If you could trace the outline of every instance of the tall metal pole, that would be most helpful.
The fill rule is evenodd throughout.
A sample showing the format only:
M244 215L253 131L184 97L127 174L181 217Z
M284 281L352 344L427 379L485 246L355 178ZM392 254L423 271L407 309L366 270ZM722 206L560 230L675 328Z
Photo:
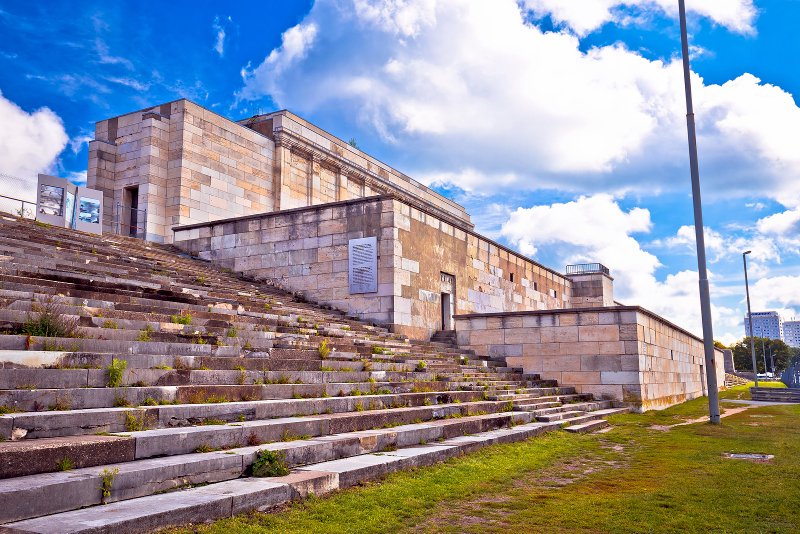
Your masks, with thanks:
M767 366L766 357L766 353L764 341L764 337L762 336L761 341L762 339L762 356L764 361L765 373L765 377L766 379L767 370L768 370Z
M752 314L750 305L749 288L746 263L746 255L751 253L751 251L747 251L743 253L744 272L745 276L746 292L748 311L748 315L751 337L751 351L754 375L755 387L759 387L757 372L754 338L754 331L752 321Z
M705 360L709 401L709 414L711 423L720 424L720 415L713 334L709 286L707 274L701 201L694 117L691 91L689 53L684 0L679 0L679 8L687 114L687 121L691 176L693 198L699 278L699 286L704 343Z

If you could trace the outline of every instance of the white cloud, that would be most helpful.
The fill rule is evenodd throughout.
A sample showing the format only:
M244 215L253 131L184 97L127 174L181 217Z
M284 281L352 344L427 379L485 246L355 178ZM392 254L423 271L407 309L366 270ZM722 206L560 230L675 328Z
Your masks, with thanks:
M283 89L281 75L286 70L305 57L312 45L317 34L317 25L313 23L296 25L282 34L282 45L274 50L270 54L259 67L250 71L245 67L241 73L246 86L237 94L237 100L257 98L260 94L271 94L276 101L283 97Z
M706 226L704 230L704 240L709 263L714 263L740 255L747 250L752 250L751 260L755 259L759 262L771 262L780 264L782 260L782 255L793 252L782 247L773 239L763 235L750 235L746 236L729 234L724 235ZM656 240L651 243L652 246L682 251L694 255L696 251L695 229L694 225L681 226L674 236L661 240Z
M763 233L781 236L796 236L800 234L800 208L795 209L776 214L760 219L757 223L758 230Z
M16 193L22 199L35 198L35 186L38 174L51 172L57 162L57 157L66 146L69 140L61 118L48 108L44 107L29 113L4 97L0 94L0 158L0 172L20 178L31 184L30 189Z
M800 315L800 276L777 276L779 277L763 278L750 285L751 306L753 311L770 310L777 310L784 317L795 317Z
M131 61L125 58L110 55L108 46L103 39L98 37L95 41L95 47L101 64L121 64L129 70L134 70L134 67Z
M567 26L579 35L585 35L599 28L607 22L624 23L631 18L625 9L634 7L646 12L657 12L674 18L678 17L678 6L675 0L524 0L524 4L539 17L550 15L555 23ZM755 32L753 25L758 13L752 0L695 0L688 3L687 10L708 19L717 24L737 33L750 34Z
M76 185L82 186L86 186L87 178L87 171L79 171L75 172L70 172L67 179Z
M602 263L608 267L614 280L614 299L627 304L640 305L697 334L702 335L697 272L688 270L668 275L662 282L656 279L655 270L662 265L656 256L642 249L639 242L631 235L649 233L652 227L649 210L639 208L623 211L610 195L600 194L590 197L583 196L571 202L517 209L503 226L501 233L524 253L533 254L546 248L558 255L563 263ZM711 306L715 321L729 321L739 312L720 306ZM716 291L712 283L712 294Z
M216 40L213 48L222 58L224 54L224 43L226 34L224 27L220 23L219 18L220 17L216 16L213 26L216 36Z
M75 154L76 154L80 151L84 144L87 144L91 141L95 139L95 136L90 134L83 133L69 140L70 147Z
M488 194L517 189L654 194L666 191L689 191L688 165L682 67L679 60L650 61L619 44L580 52L578 37L566 31L545 33L529 22L514 0L367 1L317 0L308 17L283 34L283 42L256 69L243 69L244 86L236 95L241 100L270 96L277 105L301 113L334 109L372 130L399 150L413 152L423 180L449 183ZM765 194L790 208L800 206L800 114L791 95L746 73L722 85L705 85L697 75L692 75L703 192L706 197L739 197ZM748 2L694 2L695 7L719 24L743 29ZM668 5L660 0L647 5Z

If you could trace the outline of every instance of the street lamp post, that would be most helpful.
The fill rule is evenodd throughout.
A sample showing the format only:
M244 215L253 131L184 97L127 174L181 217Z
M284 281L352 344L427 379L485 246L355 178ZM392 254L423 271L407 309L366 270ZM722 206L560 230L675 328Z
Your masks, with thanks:
M755 350L754 341L754 331L752 321L752 315L750 303L748 279L747 275L746 256L752 252L750 251L743 252L743 259L745 280L748 311L748 316L751 335L751 351L754 375L755 387L759 386L758 382Z
M766 380L767 370L768 370L766 358L766 353L764 341L764 337L762 337L762 356L764 361L765 373L765 378Z
M696 239L702 324L703 328L705 362L709 401L709 409L710 423L720 424L720 415L713 334L709 287L706 263L704 239L704 233L696 143L696 137L690 80L691 70L689 60L689 53L684 0L679 0L679 13L680 19L683 65L686 97L688 138Z

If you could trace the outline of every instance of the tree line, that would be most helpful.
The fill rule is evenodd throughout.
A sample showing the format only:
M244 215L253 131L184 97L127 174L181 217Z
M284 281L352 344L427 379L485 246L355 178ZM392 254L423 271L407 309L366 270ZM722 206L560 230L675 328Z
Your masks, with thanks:
M754 342L758 373L765 373L764 357L766 353L767 370L772 371L773 360L776 373L781 372L793 365L800 365L800 348L790 347L780 339L775 339L755 337ZM716 340L714 344L720 348L728 348L732 350L735 367L737 371L752 371L751 338L747 337L728 347L724 345Z

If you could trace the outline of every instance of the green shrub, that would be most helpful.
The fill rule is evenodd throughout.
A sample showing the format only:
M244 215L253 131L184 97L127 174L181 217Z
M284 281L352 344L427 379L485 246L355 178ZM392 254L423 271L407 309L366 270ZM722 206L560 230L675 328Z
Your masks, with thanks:
M53 296L49 296L41 301L32 303L31 309L35 315L28 314L26 322L20 327L23 335L43 337L83 337L78 327L79 321L78 317L68 315L66 306L61 303Z
M257 477L276 477L288 475L289 471L288 465L285 459L285 453L278 451L260 450L256 452L256 457L251 467L252 476Z
M112 363L107 369L109 373L109 382L108 387L118 387L122 386L123 382L124 371L127 367L127 362L123 360L112 359Z
M322 359L326 359L330 352L330 348L327 345L327 340L323 340L322 344L318 347L318 351L319 355Z
M192 324L192 318L190 313L186 311L185 316L182 312L181 316L171 316L171 322L175 324L190 325Z
M146 410L142 409L132 410L126 411L123 415L123 421L126 428L129 432L143 431L154 427L156 423L156 418L154 415L148 414Z
M102 492L101 504L107 504L107 498L110 497L110 492L112 487L112 483L116 475L120 472L120 468L117 467L112 469L106 468L102 471L100 475L102 480L102 484L99 488Z

